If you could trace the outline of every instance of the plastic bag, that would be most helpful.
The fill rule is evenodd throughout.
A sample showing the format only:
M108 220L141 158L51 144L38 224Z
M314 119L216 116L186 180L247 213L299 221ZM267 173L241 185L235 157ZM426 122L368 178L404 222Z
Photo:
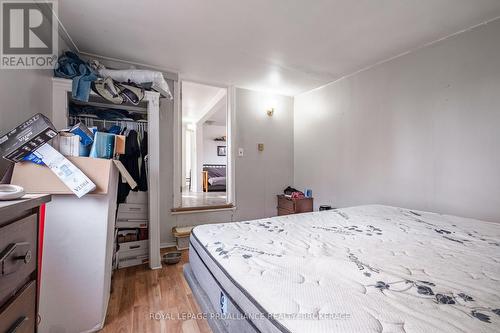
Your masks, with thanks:
M104 77L110 77L116 81L121 82L127 82L129 81L137 83L145 83L152 82L152 88L157 91L163 96L171 100L173 99L173 97L169 87L161 72L149 70L129 69L131 70L120 70L100 69L99 74Z

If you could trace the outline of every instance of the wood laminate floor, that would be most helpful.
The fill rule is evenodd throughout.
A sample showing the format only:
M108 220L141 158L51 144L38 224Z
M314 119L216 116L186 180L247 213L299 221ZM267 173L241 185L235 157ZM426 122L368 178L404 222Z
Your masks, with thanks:
M112 282L112 291L110 299L104 328L101 332L109 333L113 332L148 333L164 332L169 333L210 333L211 331L206 320L202 319L195 319L190 315L202 313L183 275L183 265L188 262L188 250L183 252L181 263L174 265L163 265L163 269L151 270L145 265L121 269L115 271ZM160 320L152 319L151 316L163 316Z

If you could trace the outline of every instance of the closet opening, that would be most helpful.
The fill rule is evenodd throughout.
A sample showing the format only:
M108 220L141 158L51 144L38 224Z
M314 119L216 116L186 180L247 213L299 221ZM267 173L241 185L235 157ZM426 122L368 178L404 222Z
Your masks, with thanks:
M118 186L116 194L116 220L113 224L115 230L110 232L108 241L112 244L112 255L109 259L113 269L124 267L129 264L149 262L150 269L161 267L159 248L158 177L159 169L158 161L159 111L159 93L146 92L144 100L136 105L130 103L118 104L111 103L99 96L91 94L88 101L84 102L73 99L65 84L62 89L66 90L64 101L66 105L66 126L71 127L80 123L94 134L94 144L86 146L80 144L79 156L119 160L121 167L127 171L118 173ZM134 246L134 253L126 258L128 246Z
M181 130L180 134L181 150L181 162L180 173L181 195L178 207L173 211L227 208L232 206L229 200L230 184L230 177L228 177L228 159L229 155L228 146L230 131L228 131L228 89L224 87L219 87L187 81L181 81Z

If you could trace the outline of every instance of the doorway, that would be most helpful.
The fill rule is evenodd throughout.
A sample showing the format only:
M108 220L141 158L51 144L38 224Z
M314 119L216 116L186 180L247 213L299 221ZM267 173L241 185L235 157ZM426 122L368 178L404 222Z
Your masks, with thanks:
M182 155L181 178L181 208L212 207L219 207L228 204L229 179L228 174L228 123L227 119L228 109L228 93L226 88L186 81L181 81L181 114L182 124L181 135Z

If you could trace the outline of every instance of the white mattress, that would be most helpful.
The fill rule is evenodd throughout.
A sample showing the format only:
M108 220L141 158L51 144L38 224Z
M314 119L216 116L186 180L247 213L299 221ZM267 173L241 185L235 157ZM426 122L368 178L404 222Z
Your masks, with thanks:
M194 228L191 242L204 264L228 295L261 332L488 332L500 332L500 224L392 207L371 205L321 212L285 216L245 222L204 225Z

